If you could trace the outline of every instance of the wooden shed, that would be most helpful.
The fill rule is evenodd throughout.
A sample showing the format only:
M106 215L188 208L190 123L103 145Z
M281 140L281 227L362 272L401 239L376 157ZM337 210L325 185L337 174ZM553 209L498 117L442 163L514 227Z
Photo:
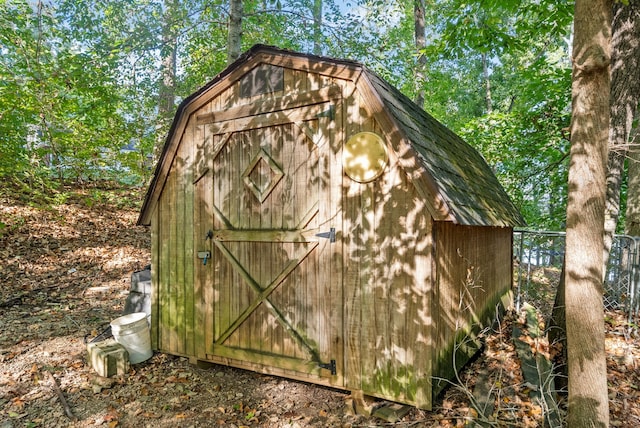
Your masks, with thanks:
M139 217L139 224L152 226L152 342L154 349L173 354L326 385L429 409L435 396L443 386L437 379L452 377L454 348L461 351L474 326L491 319L512 286L512 227L524 221L479 153L375 74L359 63L309 55L257 45L179 106ZM458 366L468 357L457 356Z

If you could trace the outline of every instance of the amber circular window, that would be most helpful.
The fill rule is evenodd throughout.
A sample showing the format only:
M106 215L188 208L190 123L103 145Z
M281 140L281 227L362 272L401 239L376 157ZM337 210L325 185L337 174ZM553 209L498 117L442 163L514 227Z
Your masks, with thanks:
M384 140L378 135L372 132L360 132L350 137L344 146L343 153L343 167L346 174L355 181L362 183L370 182L381 176L388 163L388 154Z

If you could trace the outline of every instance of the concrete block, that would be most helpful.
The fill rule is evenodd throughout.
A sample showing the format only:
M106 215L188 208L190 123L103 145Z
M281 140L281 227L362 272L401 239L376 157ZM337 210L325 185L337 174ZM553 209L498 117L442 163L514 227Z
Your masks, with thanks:
M130 370L129 355L127 350L113 339L108 339L100 342L90 343L87 346L89 363L100 376L108 377L125 374Z

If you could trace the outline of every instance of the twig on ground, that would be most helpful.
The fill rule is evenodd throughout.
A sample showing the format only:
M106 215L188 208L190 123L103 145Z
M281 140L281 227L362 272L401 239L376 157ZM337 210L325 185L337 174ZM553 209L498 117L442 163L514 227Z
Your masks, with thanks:
M53 388L57 395L60 402L64 409L65 414L70 420L75 421L77 420L76 416L73 413L67 401L66 400L62 391L58 385L56 380L50 372L45 370L45 372L50 379Z

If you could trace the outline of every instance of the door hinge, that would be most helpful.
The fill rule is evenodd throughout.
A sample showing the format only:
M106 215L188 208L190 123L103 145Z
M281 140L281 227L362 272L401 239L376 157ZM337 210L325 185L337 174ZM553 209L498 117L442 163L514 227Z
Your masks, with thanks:
M334 105L330 105L328 109L328 110L321 112L316 115L316 118L326 117L333 121L335 120L335 110L336 110Z
M329 363L319 363L318 366L320 368L330 370L332 376L337 374L336 364L336 360L332 359Z
M318 237L322 238L329 239L331 243L336 242L336 235L335 228L331 227L329 232L325 232L316 234L315 236Z

